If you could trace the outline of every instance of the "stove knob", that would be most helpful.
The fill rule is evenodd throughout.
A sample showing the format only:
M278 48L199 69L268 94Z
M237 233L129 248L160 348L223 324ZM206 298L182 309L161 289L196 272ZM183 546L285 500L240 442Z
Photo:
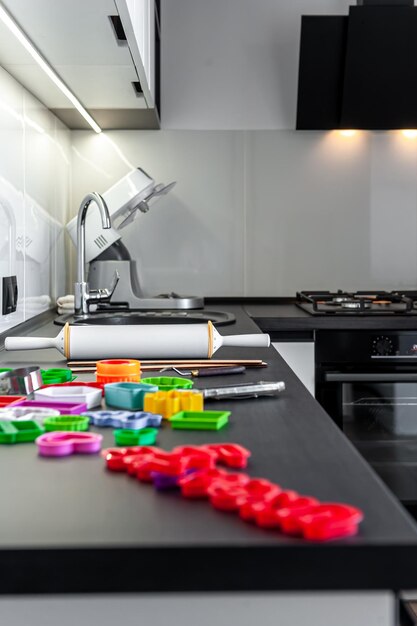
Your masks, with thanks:
M389 337L383 336L379 336L374 339L372 345L372 354L375 356L386 356L393 355L394 353L393 345L392 341Z

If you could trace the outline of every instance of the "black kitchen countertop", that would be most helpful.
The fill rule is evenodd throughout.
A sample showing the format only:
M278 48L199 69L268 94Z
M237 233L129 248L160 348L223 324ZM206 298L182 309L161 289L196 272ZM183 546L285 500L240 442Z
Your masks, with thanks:
M230 441L242 444L252 451L248 472L255 477L264 477L304 494L313 495L324 501L342 501L364 509L365 517L358 536L328 543L309 543L244 523L236 515L217 512L205 501L186 501L176 493L157 494L153 488L125 475L106 471L103 459L98 456L46 459L38 457L35 444L0 446L0 474L2 478L2 502L0 508L0 589L2 594L23 593L273 590L406 589L417 587L417 527L411 518L296 377L274 349L250 350L229 348L217 353L216 358L264 358L269 366L261 370L250 369L243 375L194 380L197 387L261 380L284 380L287 387L280 397L212 404L213 409L232 409L229 426L218 432L174 431L164 424L157 443L166 450L178 444ZM38 364L43 368L65 366L65 362L55 350L26 353L0 351L2 367ZM217 307L236 313L237 323L219 328L222 334L257 332L257 327L240 305L230 303ZM26 334L53 336L60 330L50 322ZM102 430L105 446L113 445L111 430ZM250 304L247 309L259 314Z
M407 315L388 314L364 315L338 314L318 316L311 315L297 306L294 299L289 298L263 299L243 299L242 304L246 313L253 319L263 331L273 333L302 331L312 333L316 330L417 330L417 314Z

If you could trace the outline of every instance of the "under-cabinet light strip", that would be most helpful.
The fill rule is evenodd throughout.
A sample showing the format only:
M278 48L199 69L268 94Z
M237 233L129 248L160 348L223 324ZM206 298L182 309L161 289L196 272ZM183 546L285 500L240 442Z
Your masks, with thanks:
M0 19L7 27L10 31L23 46L35 61L52 81L56 85L93 129L97 133L101 133L101 129L99 126L76 97L38 51L27 36L0 3Z

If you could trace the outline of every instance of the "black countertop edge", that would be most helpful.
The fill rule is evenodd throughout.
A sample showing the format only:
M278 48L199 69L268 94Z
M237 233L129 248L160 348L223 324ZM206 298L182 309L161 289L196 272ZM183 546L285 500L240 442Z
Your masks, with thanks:
M375 590L391 589L395 591L408 588L416 573L417 545L352 546L335 544L299 546L293 545L285 547L280 544L276 549L269 547L211 547L204 548L152 547L148 549L120 548L72 549L0 550L0 594L119 593L184 592L292 591Z

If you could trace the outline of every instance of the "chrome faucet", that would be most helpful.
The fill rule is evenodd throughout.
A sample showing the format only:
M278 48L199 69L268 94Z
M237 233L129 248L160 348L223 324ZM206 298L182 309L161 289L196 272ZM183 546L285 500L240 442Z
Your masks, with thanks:
M91 192L85 196L80 206L77 221L77 281L74 285L75 307L75 317L87 316L89 312L89 306L91 302L105 301L109 301L119 280L119 276L116 271L110 289L103 289L89 290L89 286L85 274L85 221L90 203L94 201L97 205L100 211L103 229L107 229L111 228L111 220L107 205L102 197L97 192Z

